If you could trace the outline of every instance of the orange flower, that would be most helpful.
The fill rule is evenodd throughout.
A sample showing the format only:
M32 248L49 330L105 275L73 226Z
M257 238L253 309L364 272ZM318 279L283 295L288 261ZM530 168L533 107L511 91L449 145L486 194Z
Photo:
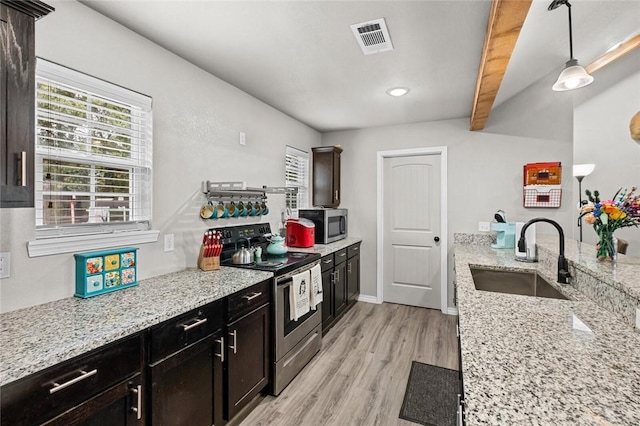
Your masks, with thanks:
M604 212L610 215L616 212L617 210L619 213L619 210L617 206L610 204L603 204L603 206Z
M590 225L595 223L597 219L593 214L589 214L584 217L585 222Z

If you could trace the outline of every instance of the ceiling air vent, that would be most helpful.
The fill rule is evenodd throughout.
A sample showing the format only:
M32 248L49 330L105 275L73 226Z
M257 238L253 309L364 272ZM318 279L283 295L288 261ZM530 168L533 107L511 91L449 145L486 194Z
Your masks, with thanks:
M393 50L393 47L384 18L374 20L356 24L350 26L360 47L365 55L373 54L386 51Z

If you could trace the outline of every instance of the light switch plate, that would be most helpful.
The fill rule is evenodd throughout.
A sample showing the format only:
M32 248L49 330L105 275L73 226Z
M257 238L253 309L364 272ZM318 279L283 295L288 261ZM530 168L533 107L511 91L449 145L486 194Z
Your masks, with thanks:
M490 223L488 222L479 222L478 230L481 232L489 232L490 230Z
M244 132L240 132L239 137L239 144L244 146L245 144L246 146L246 136Z
M10 276L10 252L2 252L4 253L0 253L0 279L3 278L9 278Z

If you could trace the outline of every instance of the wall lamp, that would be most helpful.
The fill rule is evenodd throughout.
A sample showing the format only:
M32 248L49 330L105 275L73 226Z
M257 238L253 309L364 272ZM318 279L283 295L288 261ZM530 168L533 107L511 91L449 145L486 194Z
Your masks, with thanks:
M578 208L581 210L583 204L586 204L586 201L583 202L582 198L582 194L581 183L584 177L588 176L593 172L595 168L595 164L580 164L576 165L573 165L573 176L578 180L579 186L579 201ZM583 239L582 230L582 217L578 218L579 236L579 240L581 243Z

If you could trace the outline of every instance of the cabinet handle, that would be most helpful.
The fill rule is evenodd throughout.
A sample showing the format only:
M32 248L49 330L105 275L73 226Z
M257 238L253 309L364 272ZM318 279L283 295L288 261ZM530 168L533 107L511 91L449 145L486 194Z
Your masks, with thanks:
M346 256L346 252L339 254L340 257L345 257Z
M208 320L207 318L199 319L196 318L194 323L188 324L181 324L181 326L183 329L183 331L187 331L194 328L199 326L207 322Z
M236 341L237 337L237 330L232 331L234 332L229 333L233 338L233 345L230 345L229 348L232 349L234 354L238 353L237 352L237 345Z
M27 186L27 163L26 165L27 159L27 155L26 151L21 151L18 160L20 163L20 170L21 168L20 176L20 180L18 184L20 186Z
M348 273L351 274L352 272L352 263L350 262L348 262Z
M325 264L329 264L332 263L332 260L330 259L326 260L323 260L324 265Z
M72 385L88 378L98 373L96 368L94 370L87 372L83 370L79 370L81 375L62 384L59 384L53 381L53 387L49 391L50 395Z
M142 398L141 385L137 385L137 387L131 389L131 392L137 396L137 406L133 406L131 407L131 411L137 414L137 419L140 420L142 416Z
M353 247L352 250L354 251L358 251L359 249L359 247L357 246L355 247Z
M222 335L220 339L216 339L215 342L220 344L220 353L218 354L214 354L220 358L221 362L224 362L224 355L225 351L224 344L224 338Z
M339 200L338 199L338 190L335 190L335 201Z
M250 301L263 294L261 293L263 292L256 292L258 293L254 293L250 296L248 295L244 295L243 298L246 298L248 302L249 301Z
M457 323L456 326L456 334L459 339L460 336L459 330L459 326Z

